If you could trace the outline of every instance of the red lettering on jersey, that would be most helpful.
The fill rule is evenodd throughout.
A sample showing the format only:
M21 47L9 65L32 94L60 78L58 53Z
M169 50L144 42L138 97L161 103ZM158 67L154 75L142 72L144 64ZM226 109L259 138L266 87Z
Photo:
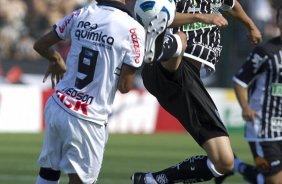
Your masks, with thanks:
M62 103L68 108L70 108L68 109L72 108L72 104L67 100L67 96L66 96L58 91L56 91L57 95Z
M136 28L133 28L128 31L131 33L131 39L133 44L135 55L135 63L138 63L136 64L140 63L140 46L138 41L138 37L136 32Z
M80 101L78 100L73 99L69 99L66 95L57 90L56 93L61 102L67 107L67 108L72 109L77 112L78 112L80 108L82 113L83 114L87 116L88 115L87 108L88 104Z
M74 12L73 12L70 18L66 19L63 25L58 27L60 28L59 29L60 33L63 33L64 32L66 27L67 27L68 23L69 25L70 23L73 18L74 17L78 15L78 13Z
M84 115L88 115L87 112L87 108L85 108L89 105L86 103L84 103L80 101L77 101L75 105L74 110L76 111L80 110L78 109L81 108L81 110Z

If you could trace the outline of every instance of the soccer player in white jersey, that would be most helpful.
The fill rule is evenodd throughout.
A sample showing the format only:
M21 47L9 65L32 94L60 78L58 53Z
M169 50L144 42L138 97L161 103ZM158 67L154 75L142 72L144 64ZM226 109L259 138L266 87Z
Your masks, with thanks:
M238 70L233 78L235 85L234 89L239 103L242 109L242 117L246 122L245 133L245 137L250 147L258 171L262 173L265 178L265 182L262 177L257 177L257 183L260 184L264 183L277 184L282 182L282 77L281 73L282 57L282 36L280 32L280 36L271 39L264 44L255 47L246 61ZM282 29L282 7L279 7L277 13L277 24L281 33Z
M111 108L117 89L122 93L126 93L132 88L136 70L141 67L144 55L144 47L145 33L144 29L135 19L131 17L130 13L126 8L124 0L100 0L97 4L93 3L85 7L73 12L65 17L55 25L53 30L45 35L36 42L34 46L35 50L44 57L49 60L49 67L45 76L44 81L51 74L52 85L56 90L48 100L44 112L46 125L46 129L42 151L39 157L40 172L36 182L38 184L52 184L59 183L60 171L69 175L69 184L81 184L79 183L91 184L96 182L102 163L103 155L108 136L106 127L109 113L111 113ZM65 63L59 53L52 48L57 42L71 38L71 47Z
M163 52L159 55L155 53L154 57L143 60L149 64L144 65L142 72L142 76L144 85L149 92L156 97L162 107L171 114L178 119L183 126L200 146L204 149L207 155L201 155L193 156L171 167L156 172L140 173L140 172L133 174L132 179L134 184L159 184L184 183L193 183L206 181L215 177L219 177L232 171L234 164L234 155L230 143L228 133L218 113L217 108L201 80L200 75L201 68L205 69L207 74L213 72L221 52L220 37L220 29L225 28L228 24L227 20L222 16L219 10L222 9L245 25L248 29L251 41L258 44L261 40L261 34L250 18L246 14L239 3L235 0L175 0L176 4L177 12L172 26L176 34L165 36L164 42L155 42L155 48L163 47ZM161 13L160 14L149 27L148 30L158 30L162 25L154 24L160 18L167 17ZM149 32L146 41L150 42L156 40L158 41L163 34L155 35L155 32ZM153 51L149 48L145 48L145 56L147 51ZM174 51L180 51L180 53L175 54Z

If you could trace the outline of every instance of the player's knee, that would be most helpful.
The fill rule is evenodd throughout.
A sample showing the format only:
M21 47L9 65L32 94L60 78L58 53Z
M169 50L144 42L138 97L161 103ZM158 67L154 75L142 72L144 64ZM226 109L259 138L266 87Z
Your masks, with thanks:
M182 32L179 32L175 34L179 35L182 45L182 51L183 53L186 49L187 43L187 38L186 34Z
M220 159L214 163L215 167L215 168L218 172L222 174L226 174L232 172L234 167L234 159L233 155L226 155L224 158Z
M39 176L44 179L50 181L58 181L60 177L60 173L61 175L60 171L56 171L50 168L43 168L41 167L39 172Z

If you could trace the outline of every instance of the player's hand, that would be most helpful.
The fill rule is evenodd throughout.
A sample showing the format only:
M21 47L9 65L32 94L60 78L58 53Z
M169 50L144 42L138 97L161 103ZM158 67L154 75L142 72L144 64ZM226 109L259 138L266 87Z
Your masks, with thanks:
M261 43L262 41L262 37L261 32L257 29L259 28L255 27L253 28L252 28L249 30L248 37L251 43L256 45L257 44Z
M213 24L220 28L224 28L228 26L228 21L220 14L199 14L203 17L201 17L201 21L208 24Z
M242 116L244 120L249 122L253 122L256 115L256 112L251 109L250 107L245 107L247 108L244 108L242 112Z
M57 83L62 79L64 74L66 71L66 66L64 61L61 57L59 60L55 61L50 61L49 64L48 68L43 79L43 83L44 81L45 83L50 73L51 75L52 88L54 89Z

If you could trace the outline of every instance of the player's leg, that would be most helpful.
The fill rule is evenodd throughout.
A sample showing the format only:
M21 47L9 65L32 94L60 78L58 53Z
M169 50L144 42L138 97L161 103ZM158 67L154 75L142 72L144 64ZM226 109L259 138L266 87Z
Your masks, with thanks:
M98 177L101 168L105 146L108 136L106 126L93 123L89 123L88 121L80 119L70 115L57 104L52 97L48 101L45 110L45 114L46 130L44 140L43 148L39 159L39 163L42 168L59 168L63 172L69 174L70 183L80 183L79 179L84 183L92 183L96 181ZM58 171L53 172L51 169L45 169L40 174L38 179L39 183L36 184L47 184L48 178L55 180L57 175ZM45 177L51 174L52 177ZM55 184L54 182L49 184ZM86 165L90 167L85 167Z
M271 141L267 142L260 142L261 149L262 153L260 162L256 158L256 164L259 165L261 162L260 167L258 166L258 169L261 169L263 174L265 178L265 183L270 184L281 184L282 182L282 141ZM264 165L266 166L262 167L262 163L266 164Z
M242 175L244 179L245 180L250 183L254 183L263 184L264 182L263 175L259 172L257 171L257 167L246 163L241 160L236 156L235 155L234 169L233 169L235 173L238 173ZM256 147L260 144L257 142L248 142L252 155L254 159L259 158L258 151L261 149Z
M158 59L161 63L162 67L168 71L169 72L173 72L177 70L182 60L183 53L185 52L186 46L186 38L187 40L185 33L181 32L179 32L175 34L167 34L164 39L162 53L159 59Z
M201 79L191 78L197 75L192 73L192 68L187 68L186 72L178 71L182 74L187 75L182 77L182 79L189 79L188 84L184 86L186 90L178 91L172 95L181 93L175 98L174 106L167 100L166 96L170 94L162 90L162 96L165 92L165 99L160 97L158 99L160 103L165 109L176 117L199 144L202 145L209 155L199 155L191 157L173 166L157 172L149 173L135 173L132 178L135 184L148 183L146 184L162 183L167 184L181 182L200 182L209 180L231 171L233 167L233 155L226 130L223 124L215 111L216 108L202 85ZM161 81L162 77L158 82L166 86L158 86L158 89L169 89L171 88L168 83ZM158 75L162 75L162 72L155 70ZM186 65L181 65L181 70L185 69ZM192 93L197 95L197 99L193 96L189 95ZM196 88L197 90L190 91ZM208 156L212 157L210 160ZM216 166L212 163L215 162ZM190 82L191 79L194 82ZM156 91L155 89L150 91Z
M161 54L162 52L162 48L164 37L166 32L168 19L168 15L164 12L160 12L157 16L155 16L146 29L145 51L144 60L145 63L151 63L157 60Z
M81 180L77 174L68 174L69 180L69 184L83 184Z
M254 184L258 183L259 184L263 184L263 176L257 171L255 166L249 164L241 160L235 155L234 156L234 165L233 172L226 174L220 177L216 177L215 179L215 183L218 184L222 184L227 177L234 175L234 173L238 173L242 175L245 181L246 181L249 183Z
M66 134L70 134L66 138L64 144L65 150L64 154L64 158L62 162L62 170L68 174L70 184L95 183L98 178L102 164L104 151L108 136L106 126L94 123L90 123L84 120L70 117L69 123L71 127L66 129Z
M230 144L228 136L221 136L219 137L215 137L208 140L204 142L202 146L206 152L207 156L203 155L199 155L191 157L171 167L158 172L144 174L140 173L135 175L136 179L140 180L155 181L153 182L148 182L148 184L161 183L170 184L168 183L187 182L200 182L207 181L215 177L219 177L223 175L232 171L233 167L233 162L234 156Z
M223 174L232 172L234 164L234 157L230 142L228 137L226 136L221 136L219 137L215 137L208 140L202 145L203 148L206 152L208 156L208 157L213 164L215 168L215 169L218 173Z
M59 153L60 153L59 135L56 134L53 125L55 121L57 121L55 113L61 112L57 104L56 105L51 96L47 101L44 113L45 121L45 133L43 143L43 147L40 155L38 160L40 167L39 175L38 176L36 180L36 184L55 184L59 183L60 173L59 169L57 170L51 168L59 168L57 160L58 161L60 157Z
M229 138L225 136L218 137L212 138L206 141L202 146L207 153L207 156L203 155L199 155L191 157L181 162L174 166L158 172L152 173L153 178L159 183L160 180L167 180L163 183L175 183L179 181L182 182L197 182L208 181L214 177L218 177L224 174L232 171L233 167L233 153L230 145Z
M270 176L266 176L265 179L265 183L270 184L281 184L282 182L282 171L279 172L275 174Z
M232 171L233 165L233 156L229 143L228 137L219 137L217 138L213 138L204 143L203 147L207 152L209 156L201 155L193 156L173 166L157 172L149 173L135 173L132 178L134 184L157 184L161 183L164 184L168 184L182 182L193 183L207 181L215 177L219 177L224 173Z
M60 175L60 171L56 171L50 168L45 168L41 167L39 173L39 174L36 180L36 184L58 184L59 182Z

